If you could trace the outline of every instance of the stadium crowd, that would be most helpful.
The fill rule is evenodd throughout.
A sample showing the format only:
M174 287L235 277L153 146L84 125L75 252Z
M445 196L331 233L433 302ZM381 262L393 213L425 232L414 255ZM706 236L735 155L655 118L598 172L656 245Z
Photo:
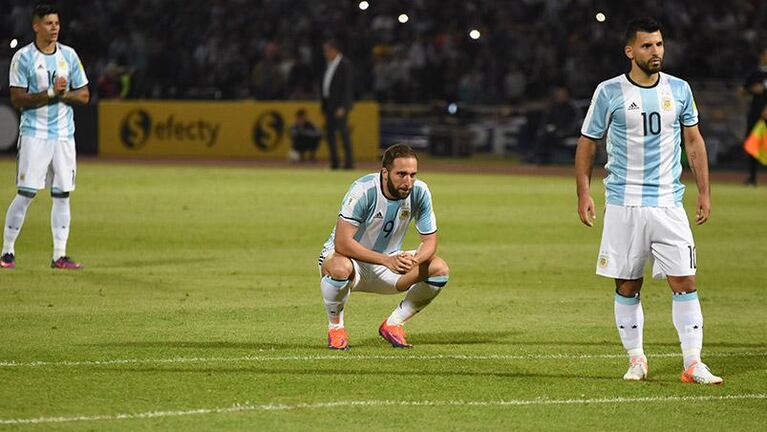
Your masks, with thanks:
M358 97L400 102L454 100L472 103L505 103L544 98L555 85L567 85L575 98L589 97L596 83L627 69L622 57L621 30L629 18L641 14L653 15L664 24L667 49L665 70L689 79L710 78L739 81L755 63L757 45L766 39L767 4L758 0L689 0L674 2L652 0L633 6L614 2L586 0L528 0L511 2L498 0L445 0L371 1L368 9L362 10L357 1L311 0L212 1L190 0L56 0L62 19L62 42L77 47L96 95L102 98L316 99L325 64L321 52L321 41L330 34L340 39L354 64ZM19 38L19 47L33 39L29 22L33 3L26 0L0 0L4 13L0 18L1 66L7 68L10 39ZM476 41L467 35L473 27L481 33ZM397 20L401 13L409 15L406 24ZM594 18L599 11L606 15L603 23Z

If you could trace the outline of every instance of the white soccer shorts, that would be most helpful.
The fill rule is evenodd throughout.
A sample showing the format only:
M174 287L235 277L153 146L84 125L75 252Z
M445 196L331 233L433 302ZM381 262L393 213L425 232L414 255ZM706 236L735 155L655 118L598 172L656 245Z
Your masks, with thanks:
M652 264L652 274L654 278L661 279L667 276L688 276L696 274L696 262L695 245L687 216L683 207L630 207L607 205L605 211L603 233L596 268L597 275L618 279L636 280L643 277L645 261L650 257Z
M21 135L19 139L17 174L17 187L39 190L49 187L56 188L63 192L75 191L76 163L75 139L63 140L47 140Z
M355 273L351 288L352 292L365 292L390 295L401 293L396 287L398 280L403 276L392 271L385 266L361 262L351 258ZM322 250L319 260L319 267L320 273L322 276L322 262L332 256L334 252L334 249ZM395 255L401 252L396 250L389 255ZM414 255L416 250L405 251Z

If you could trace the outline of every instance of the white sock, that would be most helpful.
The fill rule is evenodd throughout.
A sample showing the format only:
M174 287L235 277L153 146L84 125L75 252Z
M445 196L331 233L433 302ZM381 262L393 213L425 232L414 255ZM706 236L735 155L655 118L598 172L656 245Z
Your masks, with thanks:
M638 295L632 298L622 296L616 293L614 305L615 321L623 346L631 359L639 357L644 358L643 347L643 336L644 318L643 309Z
M15 242L23 225L26 213L33 199L28 197L17 194L8 208L4 229L4 239L2 251L2 254L9 253L15 253Z
M387 325L402 325L409 319L429 304L441 291L448 281L448 276L431 276L424 281L415 284L410 287L404 300L396 307L387 320Z
M344 327L344 306L350 292L349 286L351 281L347 280L340 281L333 279L328 276L321 277L321 290L325 307L327 313L329 324L329 328L340 328Z
M66 250L70 227L71 216L69 198L56 198L52 198L51 219L51 226L53 237L53 259L54 261L61 257L66 255Z
M702 348L703 336L703 318L697 293L697 290L690 293L676 294L672 295L672 319L677 330L684 358L684 368L686 369L695 362L701 362L700 353Z

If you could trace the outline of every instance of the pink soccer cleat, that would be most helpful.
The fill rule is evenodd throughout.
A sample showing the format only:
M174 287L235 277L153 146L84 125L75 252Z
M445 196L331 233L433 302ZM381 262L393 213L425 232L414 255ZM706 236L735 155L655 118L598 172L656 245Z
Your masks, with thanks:
M388 325L385 319L379 328L379 334L386 340L395 348L412 348L411 344L407 343L405 334L403 326L399 325Z
M51 262L51 268L58 269L77 270L82 268L82 265L76 262L72 261L70 257L66 256L63 256L56 260Z
M0 259L0 268L3 268L12 269L16 266L14 254L10 253L4 253Z

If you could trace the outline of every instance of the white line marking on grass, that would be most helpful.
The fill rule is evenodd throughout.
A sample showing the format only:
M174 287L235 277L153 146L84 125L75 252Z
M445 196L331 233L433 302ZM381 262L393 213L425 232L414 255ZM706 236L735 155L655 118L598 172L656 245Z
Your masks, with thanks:
M472 361L483 360L587 360L602 359L625 358L626 354L540 354L518 355L497 354L479 355L446 354L424 355L359 355L339 353L338 355L323 354L319 355L291 356L252 356L230 357L185 357L146 359L130 359L42 361L21 362L11 361L0 361L0 368L39 367L47 367L105 366L112 365L207 363L230 362L259 362L282 361L324 361L369 360L466 360ZM714 352L705 354L705 357L760 357L767 356L767 352ZM680 353L647 354L649 358L665 358L682 356Z
M280 411L304 409L325 409L349 407L382 407L389 406L412 407L441 407L448 406L495 407L549 405L574 405L661 402L694 402L767 399L767 394L753 394L728 395L720 396L669 396L647 397L626 397L583 399L554 399L540 398L524 400L444 400L399 401L395 400L368 400L286 404L277 403L255 404L247 402L226 407L217 407L170 411L152 411L136 413L126 413L86 416L22 418L10 419L0 419L0 425L42 424L89 421L106 421L174 417L207 414L220 414L255 411Z

